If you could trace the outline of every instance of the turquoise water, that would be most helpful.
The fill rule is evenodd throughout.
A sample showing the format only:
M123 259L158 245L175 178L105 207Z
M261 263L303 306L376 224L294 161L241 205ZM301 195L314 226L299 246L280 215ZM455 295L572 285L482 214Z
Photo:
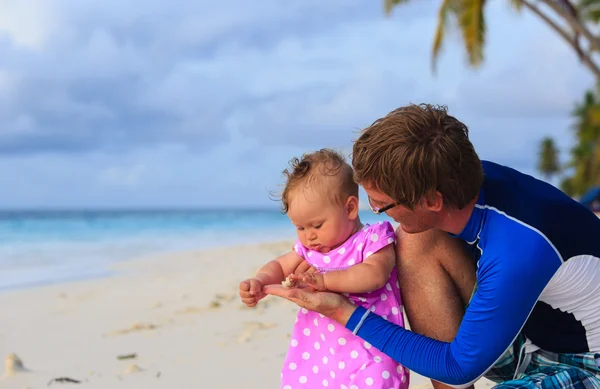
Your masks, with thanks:
M0 211L0 290L10 289L111 275L110 263L163 253L202 249L235 244L270 241L295 237L295 232L286 216L275 210L186 210L170 211L153 210L149 211L30 211L16 212ZM362 222L375 222L383 218L368 212L361 212Z

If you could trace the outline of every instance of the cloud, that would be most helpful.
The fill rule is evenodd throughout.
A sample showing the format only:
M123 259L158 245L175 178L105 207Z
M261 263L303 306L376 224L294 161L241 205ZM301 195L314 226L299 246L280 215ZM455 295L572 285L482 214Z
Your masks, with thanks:
M44 44L45 38L45 32L48 30L50 21L49 16L50 0L32 0L25 2L18 0L4 0L2 3L2 12L0 12L0 40L4 35L8 35L17 45L32 48L38 48Z
M327 3L313 1L284 4L273 0L256 7L248 2L228 1L219 3L174 1L167 3L153 0L141 7L134 1L79 2L75 3L55 0L42 5L11 2L0 26L6 39L0 40L0 56L8 59L0 71L0 82L3 104L0 110L0 153L75 152L98 150L126 150L164 142L183 144L202 150L221 144L228 139L231 125L245 116L246 111L258 112L251 127L246 124L244 131L260 134L259 139L272 139L260 131L281 130L282 118L292 107L279 108L285 102L313 112L302 128L317 127L324 116L331 121L317 96L326 99L348 88L348 84L355 80L344 53L362 50L369 42L367 27L378 24L383 18L381 7L367 7L358 0ZM30 24L18 25L11 21L33 14ZM406 12L418 17L423 9L409 7ZM311 104L302 108L296 100L308 100ZM341 34L356 35L354 43ZM352 122L348 120L338 125L341 129ZM352 28L354 24L362 25L362 31ZM289 128L289 134L295 134L298 128Z
M523 118L563 117L571 113L575 102L582 98L582 90L593 86L593 76L577 59L573 50L561 41L555 42L551 45L542 46L534 42L546 42L559 40L548 31L534 36L515 53L510 53L502 66L492 64L489 70L464 80L456 90L460 98L458 106L477 113L477 115L492 118L504 117Z
M24 2L3 1L0 23L0 173L8 189L0 194L0 204L90 206L97 204L129 205L270 204L268 193L280 183L280 173L292 156L326 146L349 151L358 131L400 105L424 102L449 105L450 112L469 125L473 141L483 157L530 171L535 167L537 144L544 135L554 135L564 150L571 144L569 110L592 82L560 39L532 15L507 12L502 2L490 3L485 64L476 71L466 66L464 50L455 34L450 34L439 59L437 76L430 72L430 54L437 9L427 2L411 2L397 8L391 18L384 17L382 3L353 0L283 2L274 0L254 3L235 0L190 2L182 0L140 2L131 0L81 1L51 0ZM25 183L23 176L36 178Z
M143 177L143 175L147 173L146 165L142 163L136 163L136 164L125 166L111 166L99 172L98 177L98 183L102 186L112 186L137 187Z

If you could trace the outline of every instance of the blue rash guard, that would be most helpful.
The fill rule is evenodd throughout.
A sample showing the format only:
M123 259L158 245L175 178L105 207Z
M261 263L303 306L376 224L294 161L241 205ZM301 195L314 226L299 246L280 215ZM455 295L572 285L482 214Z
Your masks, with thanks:
M426 377L457 387L469 386L489 370L521 332L538 347L548 351L563 353L600 352L600 219L586 208L551 185L510 168L483 160L485 178L475 208L464 230L455 237L468 243L477 255L477 288L470 302L455 338L451 343L442 342L408 331L372 313L367 314L357 332L359 336L404 366ZM359 306L345 326L354 331L367 311Z

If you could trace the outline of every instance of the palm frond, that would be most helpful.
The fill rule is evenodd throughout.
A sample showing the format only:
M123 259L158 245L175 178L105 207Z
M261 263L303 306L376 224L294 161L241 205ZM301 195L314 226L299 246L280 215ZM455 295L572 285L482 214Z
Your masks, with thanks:
M394 8L399 5L404 4L402 3L406 3L410 0L385 0L384 3L385 12L388 16L390 14L393 9Z
M584 20L588 20L594 23L600 22L600 0L580 0L577 7L581 16Z
M444 35L446 29L448 24L449 15L454 9L452 6L452 0L444 0L441 5L438 11L438 20L436 28L432 50L432 54L431 61L432 70L435 74L436 69L437 59L443 43Z
M469 59L469 63L476 68L483 60L483 48L485 41L485 35L486 27L484 15L484 10L485 0L463 0L459 18L459 25L463 34L463 38Z
M578 5L577 3L577 8L581 10L581 9L585 9L585 8L597 6L600 2L599 0L579 0Z
M567 19L572 19L577 22L581 22L580 21L579 9L569 0L545 0L546 4L547 4L559 14ZM583 59L583 51L580 45L580 39L581 31L577 29L572 26L574 35L573 37L574 45L573 47L578 55L579 59Z
M600 106L596 105L595 105L588 107L588 117L587 117L589 125L596 128L597 129L600 125ZM596 136L599 134L592 134Z
M518 11L521 11L522 7L523 4L521 0L510 0L510 4Z

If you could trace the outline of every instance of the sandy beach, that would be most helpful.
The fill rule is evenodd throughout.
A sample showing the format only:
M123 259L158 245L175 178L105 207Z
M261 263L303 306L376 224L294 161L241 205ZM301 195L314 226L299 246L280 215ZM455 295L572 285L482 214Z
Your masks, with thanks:
M268 297L252 310L243 306L236 293L239 281L253 274L266 261L290 249L292 240L272 243L166 255L123 262L115 265L116 275L112 277L11 291L0 293L0 351L6 363L0 381L0 388L28 389L73 386L72 379L87 388L191 388L254 389L279 388L280 371L297 307L284 300ZM429 388L430 382L412 372L411 387ZM477 386L488 387L490 382L481 379Z

